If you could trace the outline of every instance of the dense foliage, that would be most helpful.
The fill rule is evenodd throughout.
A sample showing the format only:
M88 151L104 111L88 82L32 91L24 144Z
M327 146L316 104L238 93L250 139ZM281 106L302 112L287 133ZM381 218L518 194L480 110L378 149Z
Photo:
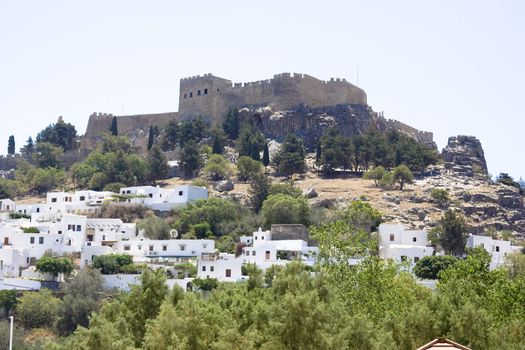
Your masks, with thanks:
M75 128L72 124L64 122L60 117L56 124L51 124L44 129L37 135L36 140L37 144L40 143L49 143L61 148L65 151L71 150L75 148L75 143L74 143L77 133Z

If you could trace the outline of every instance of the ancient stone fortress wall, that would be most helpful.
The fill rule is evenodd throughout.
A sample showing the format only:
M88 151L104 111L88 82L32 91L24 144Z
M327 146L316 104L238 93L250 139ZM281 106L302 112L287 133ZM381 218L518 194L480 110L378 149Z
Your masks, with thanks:
M119 134L130 136L135 146L140 149L145 148L150 125L162 127L171 120L177 118L178 112L170 112L168 113L148 114L138 115L117 116L117 126ZM89 118L88 125L83 140L82 148L93 149L104 133L108 133L112 122L113 115L105 113L93 113Z
M179 115L183 118L193 118L201 116L212 123L220 121L231 106L241 107L247 105L272 105L275 110L286 110L304 103L313 108L346 104L367 104L366 92L343 79L332 79L328 81L323 81L305 74L293 73L283 73L274 75L273 79L246 83L233 83L229 80L208 74L181 79L180 84L179 107Z
M436 148L436 145L433 139L433 132L421 131L413 127L399 121L392 119L385 119L386 124L387 128L393 129L412 137L422 144L426 145L433 148Z

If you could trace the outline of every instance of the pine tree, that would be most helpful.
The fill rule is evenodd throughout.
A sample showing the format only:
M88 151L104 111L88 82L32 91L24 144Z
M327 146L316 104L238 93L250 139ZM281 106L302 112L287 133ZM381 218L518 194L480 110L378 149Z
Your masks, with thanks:
M224 121L223 123L223 127L224 131L231 140L235 140L238 138L240 129L240 121L239 114L237 108L231 108L226 116Z
M8 154L10 155L14 155L15 153L15 139L13 135L10 135L8 141Z
M200 169L201 165L201 157L197 146L194 141L189 141L184 147L181 153L180 165L186 177L190 177L194 175L196 171Z
M158 180L166 178L169 168L166 158L162 150L156 142L149 151L147 158L147 162L149 166L149 174L148 178L150 182L154 184Z
M270 164L269 151L268 143L265 143L263 150L263 154L262 161L263 165L266 167Z
M21 153L26 156L30 158L33 154L35 150L35 146L32 137L29 137L27 141L26 140L26 145L21 149Z
M113 117L109 131L110 131L111 135L116 136L118 136L118 131L117 118L118 117L114 116Z

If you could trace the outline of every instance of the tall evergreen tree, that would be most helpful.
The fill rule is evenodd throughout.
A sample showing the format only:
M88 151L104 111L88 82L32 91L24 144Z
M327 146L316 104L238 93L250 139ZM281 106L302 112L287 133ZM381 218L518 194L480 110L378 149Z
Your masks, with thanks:
M157 137L159 134L159 130L157 126L154 126L150 125L147 148L148 151L151 150L151 149L155 142Z
M162 150L156 142L149 151L147 158L147 162L149 166L149 174L148 178L151 183L155 183L156 181L161 179L166 178L169 168L166 158Z
M321 145L321 141L319 139L316 143L316 163L320 164L319 163L321 160L322 149Z
M109 131L114 136L118 136L118 131L117 118L118 117L114 116L113 117Z
M277 167L277 172L290 176L296 173L301 173L305 171L306 164L304 159L306 154L303 144L301 139L296 136L290 133L278 152L275 157L275 163Z
M227 114L223 123L223 127L224 131L231 140L235 140L238 138L240 129L240 121L239 114L237 108L230 108L229 112Z
M10 135L8 141L8 154L10 155L14 155L15 153L15 140L14 135Z
M213 134L212 149L212 154L222 154L223 151L222 146L218 135Z
M266 143L264 144L263 153L262 162L265 167L267 167L270 163L269 150L268 143Z
M200 155L199 150L195 142L189 141L184 147L181 153L180 165L186 177L190 177L194 175L197 170L201 167L201 159Z
M252 142L250 147L251 151L251 158L254 160L259 161L261 160L260 155L260 151L259 146L256 142Z
M463 217L459 215L451 209L448 209L440 220L441 236L440 243L446 253L455 255L456 256L462 256L465 250L466 238L466 226Z

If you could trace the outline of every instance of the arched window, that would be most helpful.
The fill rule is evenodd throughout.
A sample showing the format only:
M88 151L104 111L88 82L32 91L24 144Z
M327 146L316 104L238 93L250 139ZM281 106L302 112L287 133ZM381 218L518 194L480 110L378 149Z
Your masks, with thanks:
M394 241L395 236L393 235L395 234L390 234L390 241Z

